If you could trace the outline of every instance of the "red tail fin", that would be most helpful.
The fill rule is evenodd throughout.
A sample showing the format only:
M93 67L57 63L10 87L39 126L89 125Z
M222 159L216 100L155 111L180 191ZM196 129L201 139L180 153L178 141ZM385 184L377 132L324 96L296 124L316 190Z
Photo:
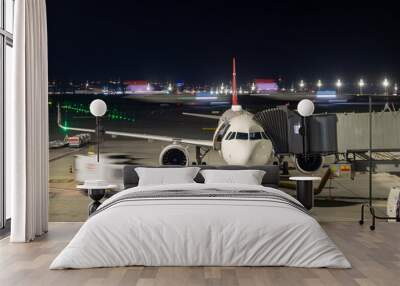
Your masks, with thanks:
M235 57L233 57L233 65L232 82L232 105L238 105L237 89L236 80L236 68Z

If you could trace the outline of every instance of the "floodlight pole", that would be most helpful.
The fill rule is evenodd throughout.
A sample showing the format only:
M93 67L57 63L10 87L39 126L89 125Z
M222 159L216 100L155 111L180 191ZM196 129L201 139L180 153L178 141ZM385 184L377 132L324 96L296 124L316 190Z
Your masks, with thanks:
M308 139L307 136L307 117L303 116L302 115L303 119L303 134L304 132L303 137L303 150L304 158L308 157L307 156L308 145L307 144Z
M372 174L373 164L372 151L373 153L372 146L372 130L373 132L372 123L372 97L373 96L369 95L369 151L368 149L369 157L369 196L368 203L366 204L362 204L361 209L361 218L359 222L360 225L363 225L364 221L364 210L366 206L368 207L371 215L372 221L371 225L370 226L370 230L375 230L375 225L376 219L385 220L395 220L396 222L400 222L400 218L399 217L381 216L376 215L372 200Z
M100 140L99 142L100 136L100 128L99 123L100 125L100 120L99 116L96 116L96 134L97 140L96 138L97 146L97 162L99 163L100 147Z
M94 99L90 104L90 111L93 116L95 116L96 120L96 124L97 150L97 162L99 162L100 152L100 117L102 117L107 111L107 106L105 102L103 100L99 99Z
M372 166L373 168L372 159L372 98L370 94L369 99L369 204L371 208L372 206Z

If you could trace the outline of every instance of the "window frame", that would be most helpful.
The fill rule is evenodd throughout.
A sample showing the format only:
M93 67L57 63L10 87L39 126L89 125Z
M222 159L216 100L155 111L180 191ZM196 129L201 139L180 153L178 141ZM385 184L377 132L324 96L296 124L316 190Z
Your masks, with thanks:
M7 31L7 27L6 26L9 15L6 14L7 11L6 6L6 1L11 1L9 0L0 0L0 4L1 8L0 11L1 15L0 20L0 119L1 117L0 124L0 236L9 230L10 222L6 216L6 200L5 177L5 136L4 134L6 125L5 122L5 111L6 89L6 66L7 56L6 52L7 46L13 48L13 34ZM13 6L12 12L14 14L15 0L11 0Z

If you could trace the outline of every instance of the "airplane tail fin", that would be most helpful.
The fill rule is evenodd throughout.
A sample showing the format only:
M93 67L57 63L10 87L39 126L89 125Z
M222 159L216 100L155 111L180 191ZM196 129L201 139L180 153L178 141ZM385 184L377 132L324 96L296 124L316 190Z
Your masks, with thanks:
M233 64L232 69L233 67L232 78L232 104L231 109L234 111L241 111L242 109L241 105L238 104L237 86L236 79L236 61L234 56L233 58Z
M232 69L233 67L232 80L232 105L238 105L237 89L236 78L236 61L234 56L233 59L233 64Z

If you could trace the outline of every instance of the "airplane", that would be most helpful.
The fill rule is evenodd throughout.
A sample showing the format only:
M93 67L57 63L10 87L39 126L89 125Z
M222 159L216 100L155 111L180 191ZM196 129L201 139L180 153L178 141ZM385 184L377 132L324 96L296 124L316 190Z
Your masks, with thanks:
M141 139L169 142L170 144L161 151L159 158L159 165L184 165L188 166L190 163L188 148L189 145L196 147L196 165L204 164L203 159L211 149L218 151L220 155L228 165L262 165L268 163L271 159L273 151L272 143L266 135L262 126L253 120L253 114L245 110L239 105L238 100L236 78L236 61L233 57L232 88L232 106L220 116L191 113L182 113L188 116L194 116L218 120L218 124L212 140L203 140L184 138L179 138L149 134L132 133L128 132L111 131L105 130L103 134L110 135L114 137L119 136ZM67 130L95 133L96 129L90 129L71 127L62 125L60 108L58 105L58 114L57 123L60 128Z

